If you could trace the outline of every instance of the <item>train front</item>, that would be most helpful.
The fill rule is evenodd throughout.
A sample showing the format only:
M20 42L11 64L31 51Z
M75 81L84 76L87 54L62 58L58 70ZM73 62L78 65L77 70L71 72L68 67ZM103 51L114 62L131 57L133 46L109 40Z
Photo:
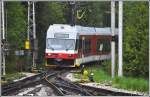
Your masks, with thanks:
M74 67L77 65L73 63L77 57L76 42L76 31L74 26L59 24L55 24L50 26L47 32L46 43L45 57L46 61L46 67Z

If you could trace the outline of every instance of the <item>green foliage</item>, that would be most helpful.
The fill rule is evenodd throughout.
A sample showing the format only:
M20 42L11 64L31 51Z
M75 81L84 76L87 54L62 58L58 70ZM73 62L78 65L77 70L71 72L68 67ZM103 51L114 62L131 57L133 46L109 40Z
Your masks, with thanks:
M27 25L26 20L27 18L25 14L25 7L20 3L22 2L8 2L6 3L7 17L7 22L8 20L7 24L8 30L7 29L8 42L12 45L10 46L14 46L18 48L22 48L24 47L24 43L26 30L26 23Z
M142 78L127 77L123 77L119 78L121 77L116 77L113 79L112 79L110 74L109 74L100 67L102 66L92 66L94 67L86 68L88 71L89 72L91 72L91 70L94 74L94 79L95 81L100 83L101 84L108 84L112 85L112 87L120 88L134 91L148 92L149 88L149 81Z
M85 14L81 20L77 19L77 24L83 25L86 26L94 26L101 27L108 26L106 27L110 26L110 12L109 14L110 8L110 2L87 2L85 3L84 1L85 7L84 6ZM84 8L79 8L82 9Z
M17 72L18 68L17 67L18 64L17 63L16 57L17 58L14 54L14 50L19 49L23 49L24 47L24 42L26 38L26 34L27 26L26 28L27 24L26 26L27 22L26 24L27 15L25 14L26 10L25 6L21 3L23 2L5 2L5 21L7 17L7 21L6 36L6 40L9 44L9 50L10 48L9 55L10 56L6 56L6 73L10 73Z
M139 76L148 77L148 3L146 2L125 2L124 11L124 45L123 43L124 49L123 48L124 54L124 70L126 75L130 75L138 77Z
M17 79L19 79L26 76L27 75L17 72L13 72L15 73L7 74L5 76L7 81L11 81Z
M149 84L147 80L142 79L138 78L123 77L121 78L118 77L114 78L112 82L114 83L112 85L117 88L119 88L131 90L137 91L148 92L149 86L148 88L148 84Z

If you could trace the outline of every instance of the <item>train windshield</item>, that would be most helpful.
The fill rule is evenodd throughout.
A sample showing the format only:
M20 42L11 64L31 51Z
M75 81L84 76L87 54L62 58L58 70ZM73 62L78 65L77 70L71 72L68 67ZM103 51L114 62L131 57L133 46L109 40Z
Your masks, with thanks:
M75 48L75 39L60 39L52 38L48 38L47 40L46 47L47 49L58 50L67 50L65 51L70 50L74 50Z

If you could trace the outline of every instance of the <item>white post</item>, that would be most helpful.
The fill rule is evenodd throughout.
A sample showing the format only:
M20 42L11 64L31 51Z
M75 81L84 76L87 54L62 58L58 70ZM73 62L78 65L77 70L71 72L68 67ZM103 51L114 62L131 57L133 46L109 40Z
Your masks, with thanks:
M33 37L35 40L36 36L36 31L35 18L35 2L33 0Z
M5 39L5 27L4 14L4 1L2 0L2 29L3 33L2 31L3 35L2 33L2 39Z
M28 41L30 38L29 39L30 29L30 1L28 1L28 24L27 37Z
M6 75L5 68L5 54L6 53L2 52L2 56L3 68L3 75Z
M35 52L36 54L35 47L35 43L36 39L35 41L36 37L36 31L35 18L35 2L33 0L33 7L32 5L33 9L32 7L33 13L33 33L34 45L33 58L33 67L36 67L35 60Z
M119 2L119 24L118 22L119 26L119 35L118 33L119 37L118 48L119 53L118 51L118 65L119 63L118 68L118 76L121 77L123 76L123 69L122 71L123 65L123 61L122 57L123 59L122 53L123 49L122 46L123 38L122 40L123 36L122 38L123 34L122 35L123 31L123 1L121 0Z
M114 39L111 43L111 68L112 78L114 78L115 74L115 42ZM116 35L115 34L115 1L113 0L111 2L111 28L112 36Z
M4 1L2 0L2 38L4 41L5 37L5 24L4 11ZM5 69L5 55L4 48L5 50L4 46L4 42L3 45L3 49L1 50L2 52L2 57L3 71L3 75L5 75L6 74Z

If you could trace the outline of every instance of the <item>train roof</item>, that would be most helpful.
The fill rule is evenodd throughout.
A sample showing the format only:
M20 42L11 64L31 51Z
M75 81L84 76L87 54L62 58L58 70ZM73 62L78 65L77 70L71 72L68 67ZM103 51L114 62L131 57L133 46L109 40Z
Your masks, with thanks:
M47 30L51 32L51 30L54 32L75 32L79 34L80 35L111 35L111 28L109 27L100 28L94 27L86 27L78 25L72 26L71 26L67 24L52 24L54 25L50 25L49 29ZM119 33L118 32L118 31L116 28L115 31L116 29L115 34Z

